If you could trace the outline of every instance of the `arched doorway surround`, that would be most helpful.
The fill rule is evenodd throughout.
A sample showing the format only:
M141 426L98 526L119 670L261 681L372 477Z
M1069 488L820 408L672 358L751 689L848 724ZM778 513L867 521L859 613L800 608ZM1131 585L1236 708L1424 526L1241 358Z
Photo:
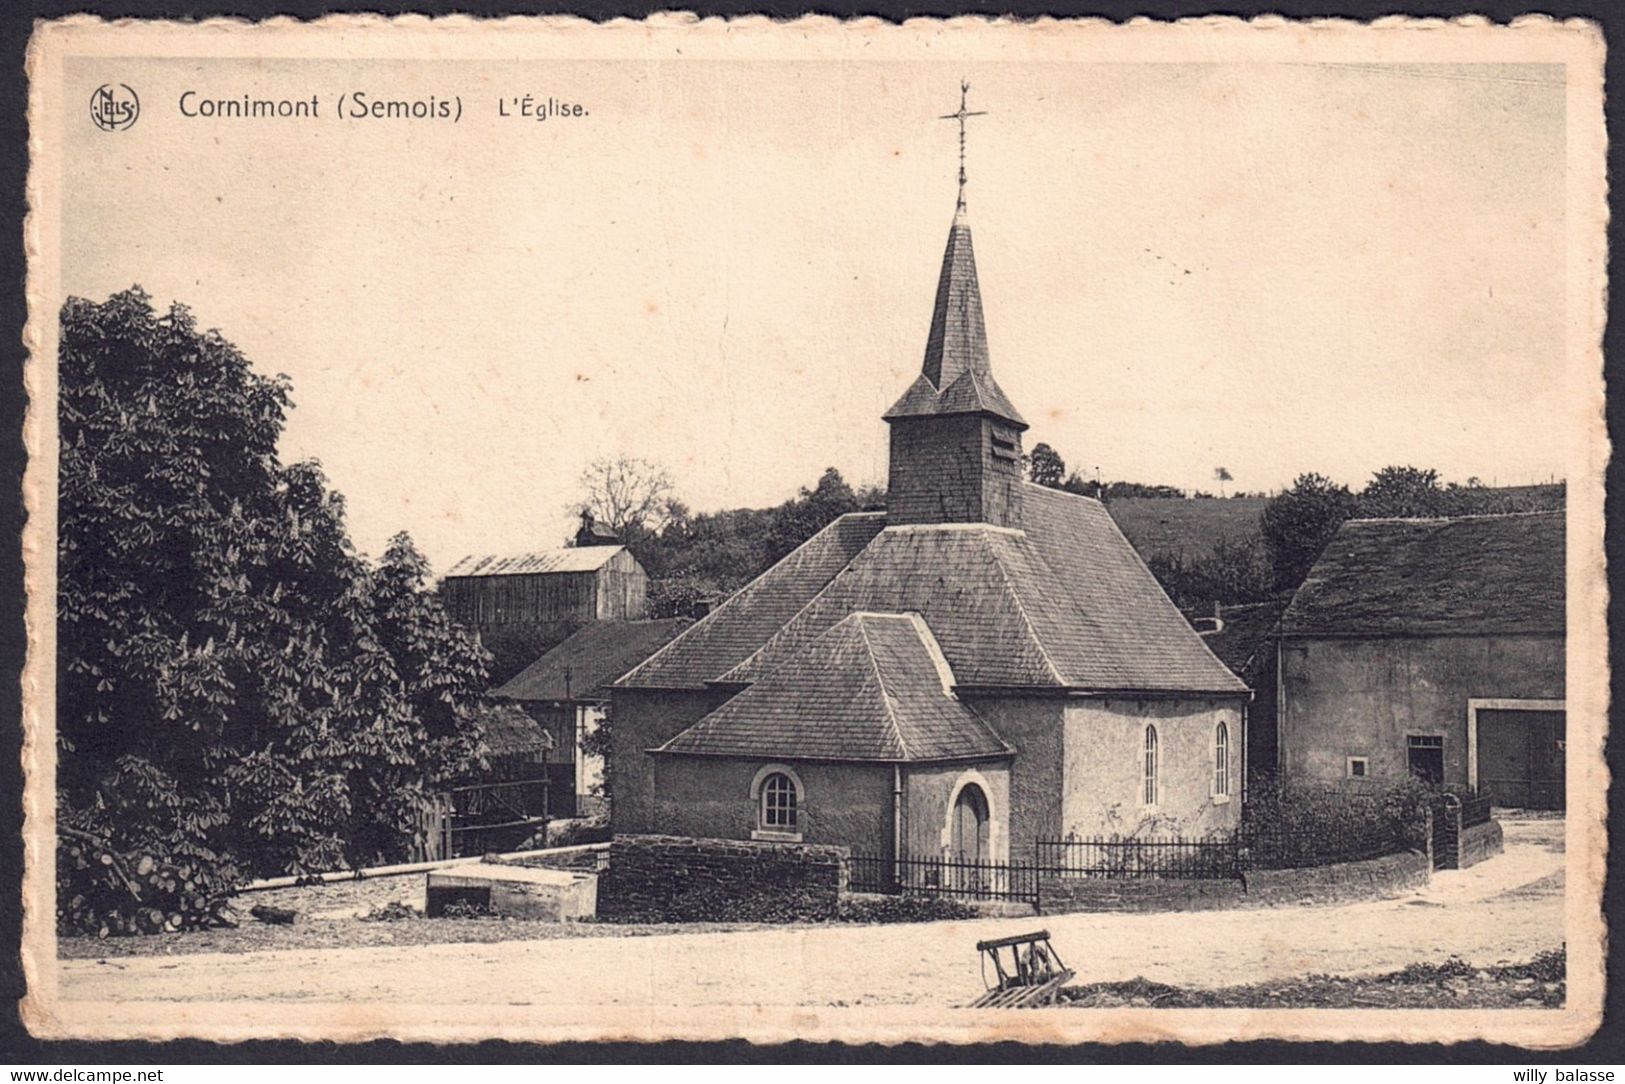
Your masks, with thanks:
M941 845L944 855L954 861L1001 862L1006 860L1006 832L1000 816L1002 811L995 805L995 790L979 771L967 770L957 778L949 794L941 837Z

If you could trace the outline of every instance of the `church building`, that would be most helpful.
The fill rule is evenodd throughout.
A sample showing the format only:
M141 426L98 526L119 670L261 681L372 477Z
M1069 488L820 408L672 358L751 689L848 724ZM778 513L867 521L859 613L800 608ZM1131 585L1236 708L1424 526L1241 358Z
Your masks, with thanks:
M920 373L884 417L890 431L888 509L840 517L619 680L613 688L612 827L618 832L847 845L864 854L1000 861L1029 854L1035 841L1132 833L1193 836L1235 829L1240 813L1245 687L1192 630L1098 501L1025 482L1022 443L1027 424L993 377L960 166L960 200L948 235Z

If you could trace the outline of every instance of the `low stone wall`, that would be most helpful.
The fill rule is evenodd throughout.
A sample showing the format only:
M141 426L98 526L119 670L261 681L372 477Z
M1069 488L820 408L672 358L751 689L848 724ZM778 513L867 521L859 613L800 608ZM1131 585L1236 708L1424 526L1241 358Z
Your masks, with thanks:
M1183 911L1239 907L1246 904L1245 888L1241 881L1232 879L1112 878L1046 876L1040 879L1040 908L1046 913L1107 911L1122 912L1161 911Z
M1424 852L1408 851L1371 860L1326 866L1276 870L1252 870L1244 875L1246 902L1250 906L1312 902L1316 904L1381 898L1426 885L1432 873L1432 860Z
M1447 804L1441 809L1435 809L1433 816L1432 844L1434 864L1436 869L1464 869L1502 851L1502 834L1499 824L1492 819L1466 827L1462 826L1464 811L1461 805L1451 806Z
M1503 832L1499 822L1492 820L1463 829L1459 837L1457 867L1463 869L1501 853L1504 848Z
M773 922L834 919L846 881L847 848L842 847L650 835L616 835L611 842L609 866L600 876L598 888L598 917L613 921L754 921Z
M1187 911L1267 906L1313 902L1317 904L1383 898L1427 884L1433 865L1426 853L1406 852L1368 861L1297 869L1248 871L1241 879L1188 880L1169 878L1098 878L1047 876L1040 879L1040 910L1044 913L1100 911Z

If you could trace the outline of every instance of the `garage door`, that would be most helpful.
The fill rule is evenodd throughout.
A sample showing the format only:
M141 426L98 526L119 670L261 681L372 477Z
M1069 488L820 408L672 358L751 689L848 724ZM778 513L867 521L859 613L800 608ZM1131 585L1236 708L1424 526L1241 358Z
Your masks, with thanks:
M1480 788L1488 790L1496 806L1560 810L1565 807L1564 776L1565 713L1556 710L1482 709L1478 712L1478 780Z

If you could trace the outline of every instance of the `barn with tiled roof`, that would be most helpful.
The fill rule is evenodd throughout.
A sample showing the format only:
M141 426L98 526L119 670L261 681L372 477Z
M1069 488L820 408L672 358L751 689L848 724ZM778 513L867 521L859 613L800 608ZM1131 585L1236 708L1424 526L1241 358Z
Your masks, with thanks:
M1099 502L1025 482L1021 448L1026 423L993 376L969 223L961 203L948 235L920 373L884 417L890 432L888 510L840 517L619 680L613 688L612 820L615 831L843 844L863 853L1000 860L1038 840L1144 829L1197 835L1234 828L1239 815L1241 710L1249 691L1189 627Z

